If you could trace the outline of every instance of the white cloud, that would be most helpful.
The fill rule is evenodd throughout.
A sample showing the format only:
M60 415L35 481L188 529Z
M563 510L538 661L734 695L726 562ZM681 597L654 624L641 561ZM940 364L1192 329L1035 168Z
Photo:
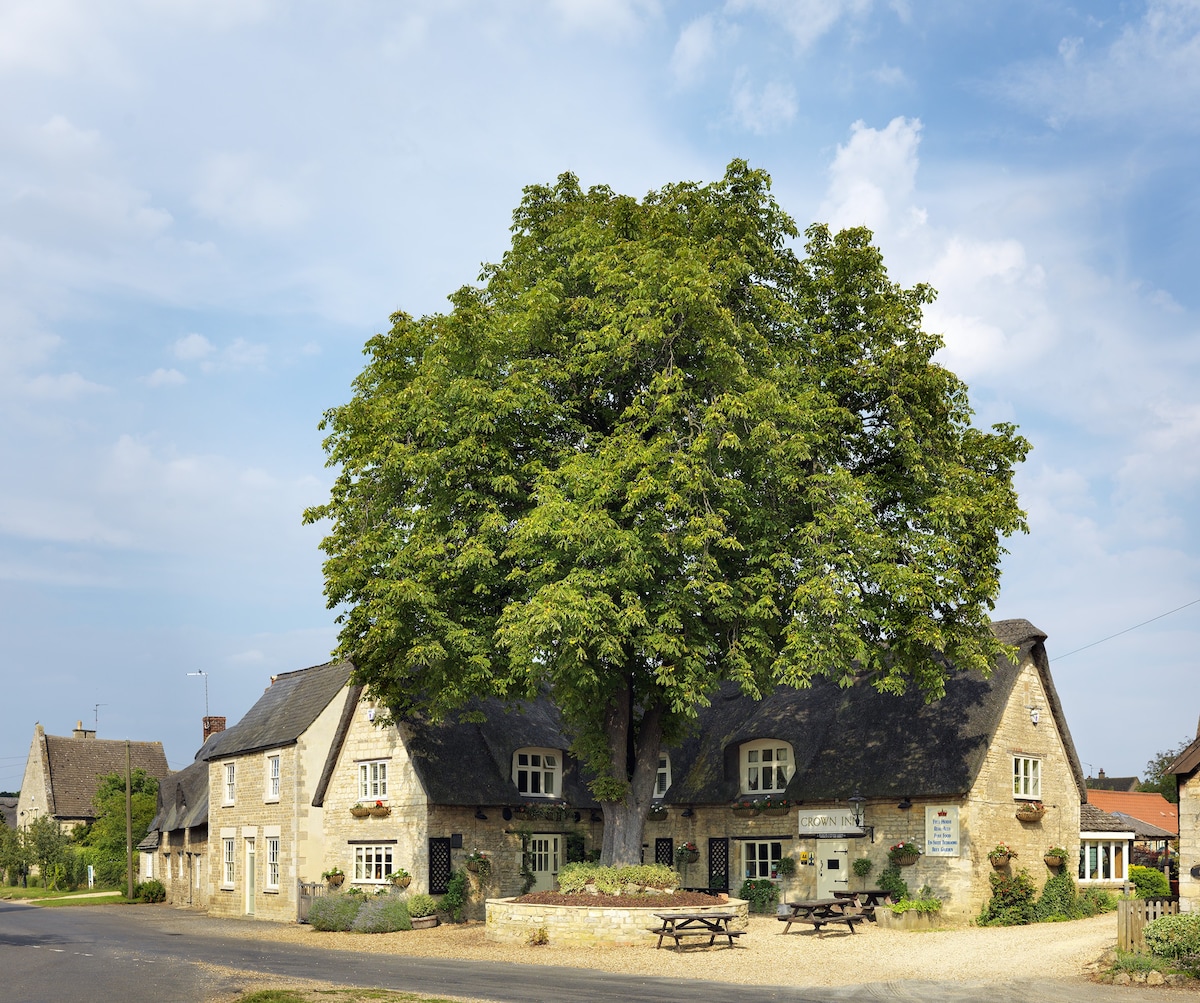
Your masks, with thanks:
M769 82L756 91L744 70L739 72L732 86L731 102L734 119L743 128L760 136L779 131L794 119L797 109L797 104L794 89L789 83Z
M192 332L179 339L174 343L173 350L176 357L186 361L196 361L208 357L214 350L214 346L204 335Z
M41 374L29 380L26 385L26 391L29 396L45 400L68 401L87 394L102 392L109 388L88 380L76 372L59 374Z
M226 153L211 156L201 168L197 190L193 197L193 204L205 215L231 228L241 230L276 230L292 228L306 220L310 210L296 180L286 181L266 176L255 155Z
M222 365L226 368L237 369L262 367L265 363L267 358L267 347L262 344L251 343L241 338L238 338L223 350L220 357Z
M700 79L706 66L717 52L716 33L713 14L706 14L692 21L681 30L671 57L670 68L677 85L684 87L692 85Z
M180 372L173 368L168 369L158 368L151 373L146 379L146 383L152 387L163 387L183 384L187 382L187 378Z
M647 20L661 15L660 4L655 0L549 0L549 6L563 24L571 31L598 32L610 36L627 36L642 31Z
M865 224L873 229L887 229L894 216L893 210L907 204L914 192L922 122L897 116L882 130L872 129L859 120L851 126L851 137L848 143L839 146L830 170L830 183L827 195L819 215L837 229Z
M872 9L872 0L730 0L726 7L732 14L752 9L782 26L791 36L801 50L806 50L844 18L852 20L864 17Z

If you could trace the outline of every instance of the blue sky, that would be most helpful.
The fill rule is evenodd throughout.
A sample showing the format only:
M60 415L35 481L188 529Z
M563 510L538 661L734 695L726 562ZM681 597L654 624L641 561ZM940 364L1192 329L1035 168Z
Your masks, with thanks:
M777 198L800 224L871 225L898 282L928 281L941 293L925 319L947 341L941 359L969 383L979 424L1013 420L1035 446L1017 481L1032 533L1011 541L997 617L1026 617L1043 629L1073 736L1086 767L1132 775L1157 751L1194 734L1200 709L1200 603L1075 655L1075 649L1200 598L1200 361L1200 2L985 3L848 0L553 0L317 3L262 0L2 0L0 13L0 229L0 624L6 726L0 736L0 789L17 788L35 720L57 735L98 717L100 737L162 739L173 767L187 765L199 743L206 671L212 712L237 720L276 674L325 660L336 632L323 598L318 529L300 525L301 509L324 499L330 483L316 426L324 410L347 399L365 340L397 309L427 314L503 252L521 188L564 172L637 195L675 180L715 180L735 156L771 172Z

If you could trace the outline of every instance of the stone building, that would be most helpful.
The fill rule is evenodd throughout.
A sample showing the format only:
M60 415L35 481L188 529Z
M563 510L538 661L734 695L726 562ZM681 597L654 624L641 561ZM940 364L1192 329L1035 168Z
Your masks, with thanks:
M1187 912L1200 912L1200 775L1200 729L1196 739L1179 755L1168 771L1176 776L1178 784L1179 882L1180 909Z
M208 837L209 765L198 757L195 762L160 784L157 813L145 837L139 845L139 882L154 878L163 882L169 904L181 907L208 908L210 888Z

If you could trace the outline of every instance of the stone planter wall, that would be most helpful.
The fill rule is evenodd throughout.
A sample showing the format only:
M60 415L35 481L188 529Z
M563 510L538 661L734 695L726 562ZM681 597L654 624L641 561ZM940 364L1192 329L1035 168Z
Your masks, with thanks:
M877 924L880 928L911 931L931 930L945 925L940 913L923 913L912 911L900 914L893 913L889 907L878 907L875 913Z
M649 929L662 923L654 917L655 912L671 911L672 907L666 904L641 908L605 907L604 896L596 896L594 903L578 906L542 905L519 903L510 898L487 899L485 939L496 943L527 944L531 936L544 928L550 944L577 944L652 945ZM748 921L748 902L731 897L727 903L710 907L698 907L697 911L735 912L737 917L729 923L732 929L745 929Z

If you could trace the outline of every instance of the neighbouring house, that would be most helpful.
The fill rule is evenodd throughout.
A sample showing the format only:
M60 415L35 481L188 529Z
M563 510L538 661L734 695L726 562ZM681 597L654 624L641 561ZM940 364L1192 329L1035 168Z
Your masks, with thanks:
M1088 790L1095 790L1125 792L1137 792L1139 781L1137 776L1125 777L1107 777L1104 770L1100 769L1097 777L1085 777L1085 783Z
M19 796L18 812L21 825L48 815L56 820L64 831L70 831L74 826L94 822L96 809L93 802L101 776L125 772L127 759L132 769L140 768L161 783L170 773L161 742L98 739L94 730L84 728L79 721L71 737L47 735L40 723L36 723Z
M901 871L913 892L928 884L943 901L946 917L963 921L977 914L990 892L988 851L1002 841L1019 853L1009 869L1026 868L1039 886L1051 873L1041 860L1051 846L1065 846L1073 860L1080 845L1084 778L1053 683L1042 632L1024 620L996 622L995 634L1018 651L1016 664L1000 657L990 674L953 673L942 699L927 705L918 692L897 696L819 682L807 690L779 690L757 703L725 686L702 711L694 735L659 758L658 808L646 826L645 859L675 863L679 849L697 846L680 860L686 886L736 891L747 876L776 880L790 899L873 885L894 842L913 841L922 855ZM476 703L470 720L435 724L416 718L379 728L385 712L349 681L349 665L333 663L277 677L246 717L202 754L209 767L210 912L285 919L297 916L297 885L337 868L351 887L381 888L400 867L413 876L412 890L444 892L447 879L478 849L490 859L490 871L471 875L474 910L485 897L516 894L525 883L551 888L560 864L599 848L603 821L553 708L546 700L508 707L492 700ZM862 856L873 863L869 878L854 878L851 863ZM780 862L787 856L797 865L790 877Z
M1200 777L1200 728L1197 737L1172 763L1167 772L1175 775L1178 783L1179 855L1179 885L1180 909L1186 912L1200 912Z
M1137 835L1135 819L1110 814L1089 802L1081 806L1080 818L1078 879L1081 885L1095 885L1118 890L1128 882L1128 869L1131 863L1133 846Z
M139 847L139 880L158 879L164 884L168 903L181 907L208 908L210 888L210 861L208 843L209 764L198 757L192 764L160 783L157 813Z
M1171 843L1177 840L1179 832L1178 807L1156 792L1144 792L1089 790L1088 801L1100 809L1125 822L1126 827L1135 830L1135 838L1128 863L1160 869L1167 867Z

